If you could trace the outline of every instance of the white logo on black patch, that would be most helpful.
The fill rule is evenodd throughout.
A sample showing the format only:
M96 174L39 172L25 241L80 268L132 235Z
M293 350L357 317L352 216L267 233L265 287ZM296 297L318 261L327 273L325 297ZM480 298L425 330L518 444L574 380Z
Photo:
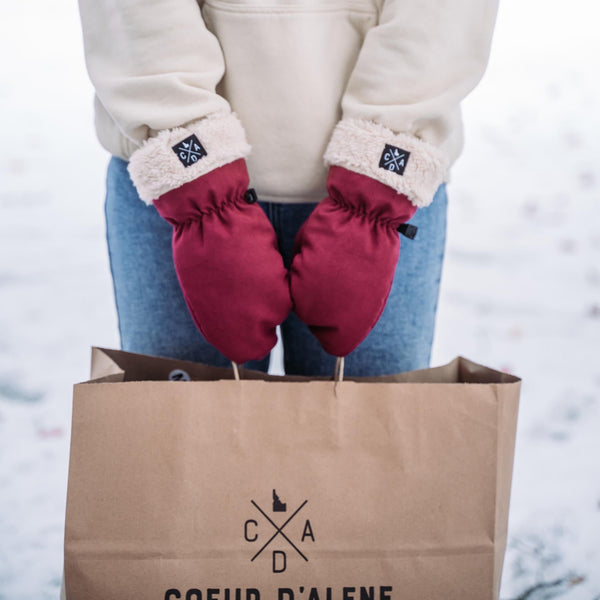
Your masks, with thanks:
M195 134L193 134L179 143L171 148L176 154L183 165L187 167L194 164L208 154Z
M398 174L403 175L410 153L400 148L387 144L386 144L380 159L379 166L380 167Z

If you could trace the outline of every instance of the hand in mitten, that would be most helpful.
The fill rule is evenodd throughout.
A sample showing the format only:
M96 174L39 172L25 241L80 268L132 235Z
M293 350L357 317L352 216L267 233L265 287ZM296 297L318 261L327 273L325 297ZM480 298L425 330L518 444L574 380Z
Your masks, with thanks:
M173 226L172 246L174 263L180 286L193 321L206 339L232 361L242 363L252 359L263 359L277 342L275 327L284 320L292 307L286 271L273 228L262 208L256 202L256 194L252 188L248 189L249 179L245 158L250 149L241 124L234 113L214 113L183 128L162 131L132 155L128 169L142 199L148 204L153 203L160 215Z
M309 326L327 353L341 357L350 353L368 334L380 317L388 298L400 252L399 231L412 238L417 229L406 223L418 209L430 204L439 185L447 178L447 158L436 146L407 133L396 132L377 122L362 118L344 117L336 124L324 155L325 166L329 165L326 183L328 197L321 201L300 229L295 240L290 275L290 284L295 313Z
M379 319L389 295L400 250L398 227L413 216L417 208L407 197L375 179L333 164L329 169L326 185L329 195L319 203L299 230L295 240L290 271L290 282L294 311L318 339L325 351L336 356L346 356L364 339Z

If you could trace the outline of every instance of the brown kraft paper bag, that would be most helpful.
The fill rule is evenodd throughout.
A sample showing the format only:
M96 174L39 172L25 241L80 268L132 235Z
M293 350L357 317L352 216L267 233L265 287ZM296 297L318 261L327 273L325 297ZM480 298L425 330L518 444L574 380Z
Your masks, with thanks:
M65 584L67 600L498 600L505 548L520 386L520 379L459 357L444 366L390 376L330 378L269 375L242 369L237 381L232 370L184 361L93 347L91 380L74 385L72 427L65 534Z

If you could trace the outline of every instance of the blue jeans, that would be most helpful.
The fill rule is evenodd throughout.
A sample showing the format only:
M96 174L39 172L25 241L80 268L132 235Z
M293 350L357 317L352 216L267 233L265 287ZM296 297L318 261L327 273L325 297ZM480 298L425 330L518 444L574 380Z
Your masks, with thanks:
M218 366L231 366L229 360L205 340L193 323L180 288L172 260L172 226L159 215L155 208L142 202L129 176L126 161L113 156L108 164L105 205L106 234L122 350L195 361ZM416 239L402 238L400 255L389 297L380 319L366 338L345 360L345 374L371 376L429 367L445 244L447 202L446 185L441 184L430 206L418 210L410 222L419 228ZM293 312L281 325L285 374L316 375L333 375L335 358L324 351L316 339ZM285 265L289 268L295 233L315 207L316 203L272 203L260 201L259 193L259 202L274 227ZM259 361L249 361L243 366L267 372L270 360L268 356Z

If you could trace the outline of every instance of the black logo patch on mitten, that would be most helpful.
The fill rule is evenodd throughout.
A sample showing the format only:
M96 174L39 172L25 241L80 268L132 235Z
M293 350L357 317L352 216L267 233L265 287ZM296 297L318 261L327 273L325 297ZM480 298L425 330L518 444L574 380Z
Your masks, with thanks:
M400 148L387 144L386 144L380 159L379 166L380 167L398 174L403 175L410 153Z
M173 147L171 147L183 165L187 167L196 163L203 157L207 155L207 153L195 134L193 134L186 138Z

